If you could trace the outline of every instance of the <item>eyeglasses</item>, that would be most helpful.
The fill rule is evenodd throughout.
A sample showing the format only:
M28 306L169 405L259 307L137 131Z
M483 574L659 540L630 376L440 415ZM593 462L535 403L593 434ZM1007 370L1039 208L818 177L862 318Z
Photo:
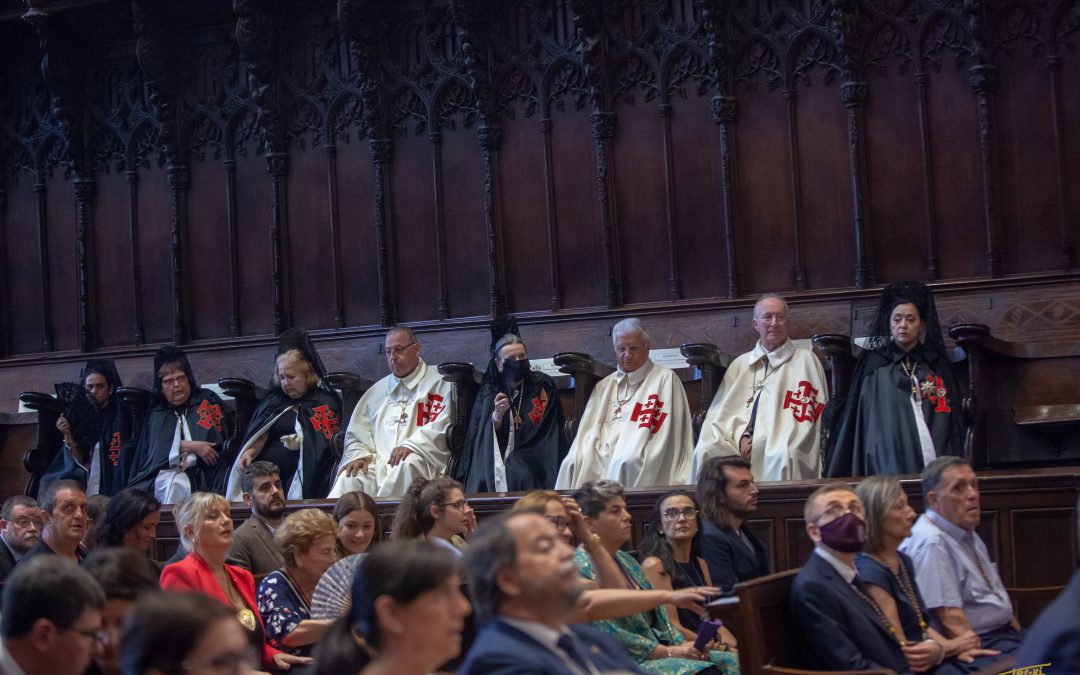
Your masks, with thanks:
M469 507L469 503L467 499L462 499L452 502L447 502L439 504L439 506L444 507L451 506L459 510L464 510Z
M663 511L662 515L665 520L672 521L676 521L681 517L687 520L696 520L698 509L691 507L687 507L682 509L677 509L673 508Z
M403 354L412 346L416 344L416 342L411 342L406 345L402 346L395 347L391 347L385 350L388 356L399 356Z
M854 504L849 508L843 506L839 504L833 504L822 514L812 521L815 523L826 517L834 520L848 513L853 514L862 519L864 515L864 507L860 504Z
M179 376L167 378L162 380L161 383L163 387L175 387L180 386L182 382L186 381L186 375L184 376Z
M561 531L569 525L569 520L561 516L549 516L545 515L544 517L550 521L556 528L557 530Z
M88 638L97 643L103 643L106 641L107 635L106 631L102 628L94 629L79 629L72 627L66 630L71 631Z

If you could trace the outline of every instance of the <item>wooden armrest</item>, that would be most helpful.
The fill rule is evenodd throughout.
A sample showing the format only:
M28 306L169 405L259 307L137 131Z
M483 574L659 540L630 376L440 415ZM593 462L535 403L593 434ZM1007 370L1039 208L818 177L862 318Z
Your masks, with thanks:
M19 393L19 399L27 408L39 412L43 411L54 412L59 414L63 414L63 403L53 396L45 393L29 391Z
M1056 405L1047 405L1020 407L1014 408L1014 423L1023 426L1073 422L1080 419L1080 404L1058 404Z
M234 399L240 399L245 398L255 400L259 400L265 396L266 390L256 386L252 381L242 378L227 377L219 379L218 384L222 391L225 395Z
M616 370L612 367L595 360L589 354L576 352L562 352L554 355L553 361L555 365L559 366L561 372L577 377L579 373L585 373L593 375L600 380Z

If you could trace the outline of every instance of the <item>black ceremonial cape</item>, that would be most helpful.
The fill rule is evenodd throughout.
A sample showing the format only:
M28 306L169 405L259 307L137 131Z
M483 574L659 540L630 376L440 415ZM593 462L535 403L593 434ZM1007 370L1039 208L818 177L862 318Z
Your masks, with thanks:
M911 405L911 382L900 365L906 353L891 342L879 349L863 352L860 356L835 434L830 440L831 445L825 474L829 477L918 474L924 466L920 440ZM932 395L924 394L921 404L923 416L938 455L962 455L964 439L961 405L962 398L949 362L945 356L930 359L920 343L906 354L916 364L916 376L921 386L925 384L927 393L933 387Z
M148 412L134 455L132 470L128 482L129 486L143 489L153 494L155 479L159 471L168 468L169 454L175 434L179 415L185 416L192 438L186 440L206 441L218 445L219 461L213 466L206 464L202 458L197 458L196 464L186 471L193 492L203 491L221 494L224 490L226 476L233 458L226 456L223 450L230 433L230 424L222 406L222 400L211 390L201 388L195 391L184 406L174 408L161 401Z
M534 371L524 380L520 413L522 425L515 433L514 447L510 455L506 455L507 441L503 440L500 445L506 469L508 491L522 491L553 488L562 461L569 449L563 433L564 418L554 382L548 375ZM491 419L495 398L499 390L497 384L485 381L476 398L461 459L456 467L454 477L464 485L466 494L495 492L494 464L495 433ZM513 410L509 410L504 418L503 429L508 431L513 421Z
M325 388L321 384L299 399L292 399L278 387L270 391L257 407L248 426L241 447L245 447L260 434L265 432L278 417L294 405L298 405L297 418L303 433L302 462L304 473L301 486L304 499L323 499L329 494L335 475L334 471L340 457L332 446L331 439L341 428L341 401L336 393ZM257 460L274 461L269 452L275 446L288 452L294 452L281 445L279 439L268 439ZM289 494L289 477L283 474L282 479L285 484L285 493Z
M78 429L89 430L76 435L76 443L82 456L78 462L67 448L61 447L40 482L42 489L51 482L61 479L74 479L86 488L89 478L91 453L95 443L98 447L97 460L100 475L99 494L111 496L126 487L127 477L131 467L132 457L129 441L130 431L122 422L123 417L115 397L111 397L106 408L92 412L93 420L71 420L73 430Z

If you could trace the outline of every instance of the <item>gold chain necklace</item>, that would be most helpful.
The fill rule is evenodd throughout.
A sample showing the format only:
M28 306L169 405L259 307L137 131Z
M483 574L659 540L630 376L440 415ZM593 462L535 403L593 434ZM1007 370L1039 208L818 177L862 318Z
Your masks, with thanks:
M980 561L977 550L973 546L969 547L963 542L957 539L940 525L931 518L927 516L927 520L938 529L951 538L957 541L964 550L967 555L971 557L988 588L997 595L997 592L987 572Z
M883 625L894 638L902 645L904 641L894 626L890 623L888 619L884 614L880 607L869 595L865 593L856 585L852 582L851 586L862 599L869 604Z
M917 595L902 559L897 559L898 572L893 570L889 564L882 558L875 554L866 554L887 568L898 583L915 612L917 617L922 639L927 639L927 627L928 625L920 608Z

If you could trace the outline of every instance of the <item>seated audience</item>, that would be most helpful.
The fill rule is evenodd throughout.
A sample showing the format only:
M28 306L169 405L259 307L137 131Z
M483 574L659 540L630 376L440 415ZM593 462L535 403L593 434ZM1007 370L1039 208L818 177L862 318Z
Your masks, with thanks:
M244 468L241 474L243 501L251 508L251 516L238 526L234 534L233 543L227 554L226 562L243 568L260 577L284 566L284 560L273 540L273 533L282 523L286 502L278 467L271 462L257 461Z
M465 537L470 536L476 527L476 517L463 492L460 484L448 476L433 479L417 478L411 485L399 504L393 523L392 532L393 539L402 539L422 537L459 555L466 547Z
M164 504L178 503L191 493L199 491L223 493L226 477L232 458L222 456L225 443L232 433L221 400L213 391L199 387L185 353L177 347L165 346L158 350L154 358L153 397L138 440L127 485L150 491Z
M267 630L267 640L272 646L296 655L309 656L312 645L320 638L330 622L311 618L310 605L312 594L319 579L337 559L336 547L337 531L331 516L317 509L303 509L289 515L275 532L274 540L285 561L285 568L270 573L260 582L257 599L259 610Z
M286 669L293 664L308 663L310 659L281 652L267 643L264 625L257 610L254 581L251 573L242 568L225 564L225 554L232 542L233 525L228 502L218 494L197 492L183 502L178 512L177 527L192 544L192 550L182 561L164 567L159 584L163 590L190 590L203 593L213 598L228 608L245 630L249 645L260 654L262 665L268 669Z
M461 675L575 675L598 672L641 672L615 639L594 628L570 624L585 588L577 574L573 550L546 516L527 510L517 510L484 522L466 557L474 606L481 620L487 622L478 635L460 670Z
M126 547L148 556L156 538L156 531L161 517L161 504L151 493L135 488L128 488L119 492L110 500L102 521L98 528L98 547Z
M855 558L865 541L864 508L858 496L844 482L822 485L810 495L804 507L805 529L816 547L792 583L789 604L796 626L803 628L799 632L805 667L826 670L858 670L890 668L898 673L911 673L906 657L909 651L926 649L925 645L907 646L897 637L896 631L857 575Z
M88 496L87 503L87 513L90 524L85 533L82 540L81 545L85 552L98 547L100 526L104 520L110 500L110 497L100 494Z
M252 652L242 628L228 609L213 599L200 593L180 592L158 592L145 595L136 603L130 620L126 622L123 637L123 675L172 675L183 672L200 673L229 673L233 675L249 675L253 673Z
M366 552L371 545L383 540L383 532L377 504L372 497L363 492L354 491L343 494L336 502L332 515L339 528L338 552L342 557Z
M325 369L306 331L298 328L282 332L272 378L273 387L259 403L245 432L242 446L229 475L225 495L231 502L241 499L242 483L241 472L255 460L269 461L279 467L286 495L292 500L325 498L330 490L339 456L331 441L341 428L341 401L337 392L324 383Z
M157 591L159 568L142 553L124 547L111 547L96 550L90 553L81 566L94 577L105 593L105 603L102 613L104 637L103 650L87 674L119 675L121 671L123 623L132 612L136 600L145 593Z
M0 582L4 581L21 558L39 541L42 528L42 521L39 507L32 497L17 495L7 498L0 509Z
M43 525L41 539L20 559L20 565L37 555L57 555L69 558L78 563L86 555L81 543L90 524L86 496L80 484L72 480L64 479L52 482L45 490L40 502Z
M1080 673L1080 569L1073 576L1067 588L1043 611L1035 622L1026 632L1015 662L1017 669L1049 663L1047 672ZM1078 531L1080 535L1080 501L1076 508Z
M722 672L737 672L737 658L729 652L708 649L707 655L699 652L672 624L665 609L659 609L635 613L620 618L595 621L595 626L613 635L643 671L657 673L696 673L711 668L715 662ZM623 497L623 487L613 480L587 481L574 495L591 529L599 538L600 544L616 561L624 574L624 588L632 590L652 590L652 586L636 561L621 549L631 538L631 519ZM579 573L586 578L595 579L596 575L590 555L584 549L577 549L576 557Z
M951 456L943 456L929 463L922 472L922 492L928 510L917 520L910 537L899 546L914 562L917 582L936 628L946 637L957 638L973 631L979 636L982 647L1010 654L1019 647L1021 635L1010 598L985 545L975 531L981 520L980 499L976 474L966 460Z
M704 464L698 476L696 495L701 508L700 519L703 540L701 553L706 562L712 582L726 592L730 592L736 583L767 575L770 568L765 547L745 523L757 509L758 490L752 476L750 463L742 457L714 457Z
M72 561L59 556L43 555L21 562L8 579L3 589L0 625L0 671L6 675L81 675L102 652L102 610L105 604L105 597L101 588L89 573L81 569Z
M702 538L698 523L699 506L686 491L676 490L661 496L656 503L650 521L650 527L640 550L641 567L652 586L657 589L672 590L713 586L706 563L701 556ZM672 624L688 640L694 640L702 621L698 612L666 605L665 609ZM735 645L735 637L723 626L717 638L721 650Z
M590 480L608 479L633 487L685 484L689 482L693 447L692 416L681 381L673 371L650 361L650 339L642 322L635 318L627 318L613 326L612 333L618 369L597 384L581 417L575 439L560 467L555 488L572 490Z
M470 606L460 589L461 579L458 569L458 557L447 548L421 540L393 540L376 548L361 562L353 583L351 607L348 616L336 621L316 648L314 674L337 675L341 673L362 673L366 675L427 675L460 652L463 631Z
M861 481L854 490L865 509L866 541L856 560L858 574L865 585L867 593L881 609L898 637L914 648L904 651L910 669L918 673L942 665L933 671L939 675L949 672L975 671L990 662L998 652L978 649L979 637L971 631L950 641L929 625L930 616L920 593L911 559L898 550L900 543L911 534L911 527L916 517L897 478L887 476L874 476Z

